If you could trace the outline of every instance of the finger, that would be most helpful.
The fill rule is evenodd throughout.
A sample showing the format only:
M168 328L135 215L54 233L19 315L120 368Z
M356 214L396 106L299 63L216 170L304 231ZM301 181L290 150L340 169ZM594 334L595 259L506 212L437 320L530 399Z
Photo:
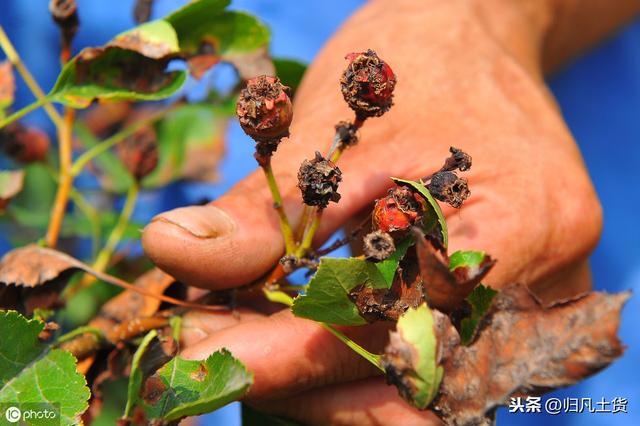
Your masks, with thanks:
M221 312L189 311L183 318L181 329L181 343L186 347L192 346L216 332L243 323L262 319L266 316L247 308L237 308L230 312Z
M381 373L378 369L353 351L329 332L313 321L293 317L290 311L285 311L261 320L247 322L222 330L193 346L184 350L181 356L190 359L203 359L223 347L229 349L233 355L241 360L254 375L254 382L249 392L250 397L256 399L285 397L314 387L362 378ZM378 323L373 325L349 328L345 333L373 353L381 353L387 340L390 323Z
M311 425L334 425L383 426L387 425L420 426L439 425L443 423L430 411L420 411L410 405L400 398L395 388L386 384L383 378L370 378L354 382L338 385L328 386L306 392L298 396L291 397L284 400L248 402L260 410Z

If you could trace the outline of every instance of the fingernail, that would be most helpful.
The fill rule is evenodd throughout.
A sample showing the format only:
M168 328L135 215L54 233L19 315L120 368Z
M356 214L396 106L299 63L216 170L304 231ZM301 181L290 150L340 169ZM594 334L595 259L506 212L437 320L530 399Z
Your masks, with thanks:
M235 231L236 227L235 221L226 213L220 209L212 205L207 205L203 206L195 206L179 208L165 212L154 217L151 222L166 222L179 227L196 237L210 239L223 237L229 235Z

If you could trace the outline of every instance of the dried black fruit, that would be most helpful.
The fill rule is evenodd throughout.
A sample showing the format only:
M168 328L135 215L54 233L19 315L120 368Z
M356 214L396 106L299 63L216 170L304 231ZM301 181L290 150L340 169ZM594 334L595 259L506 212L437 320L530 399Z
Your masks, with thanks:
M49 150L50 142L47 134L35 128L27 128L17 122L13 122L0 130L0 149L9 157L20 163L26 164L45 160Z
M317 151L314 160L304 160L298 172L298 186L301 191L304 203L310 206L317 206L321 208L326 208L330 201L338 202L341 196L337 191L339 182L342 180L340 169L334 163L324 157Z
M59 27L62 34L63 46L69 46L78 29L79 23L76 0L51 0L49 4L49 9L53 19Z
M343 146L351 146L357 144L358 140L357 133L357 128L355 124L347 121L340 121L335 127L336 131L336 135L340 144Z
M152 11L153 4L154 0L136 0L134 8L134 17L135 21L139 24L149 21Z
M457 169L461 171L466 171L470 169L472 164L472 157L468 154L463 151L452 146L450 148L451 156L447 158L444 165L440 171L453 171Z
M428 191L432 194L434 198L447 203L456 208L461 207L464 201L469 197L470 193L466 179L458 177L453 171L442 171L433 175L431 182L427 185Z
M363 240L363 251L366 258L371 261L378 262L385 260L395 252L395 246L393 238L387 233L378 230L370 233L365 236Z

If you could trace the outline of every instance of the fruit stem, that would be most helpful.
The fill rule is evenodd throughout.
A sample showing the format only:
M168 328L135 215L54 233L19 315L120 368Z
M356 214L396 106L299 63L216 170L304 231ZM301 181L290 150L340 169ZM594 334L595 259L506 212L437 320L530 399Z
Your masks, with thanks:
M322 219L323 209L314 208L313 213L313 218L311 222L306 230L302 241L300 245L296 251L296 257L300 257L304 256L311 247L315 234L319 227Z
M71 340L80 335L87 334L91 334L95 336L98 341L104 340L104 335L103 331L96 327L90 326L81 326L69 332L58 337L55 342L56 346Z
M24 64L4 30L0 25L0 46L13 66L16 68L30 90L36 98L36 102L4 119L0 123L0 128L12 122L38 107L43 106L45 111L57 128L63 126L63 119L54 107L50 104L50 100L46 96L30 72Z
M70 192L73 182L73 175L69 172L71 171L72 151L72 132L75 115L75 111L71 108L65 108L63 124L58 129L59 159L60 157L58 187L45 240L48 247L55 248L65 214Z
M83 196L82 194L72 187L70 191L70 198L73 202L87 219L89 221L91 229L92 249L92 257L96 256L98 252L101 233L100 221L98 212L95 207L90 204Z
M300 245L296 251L296 257L304 256L311 245L315 233L319 227L322 215L322 211L318 208L305 205L300 223L297 229L297 235L298 239L302 239ZM340 158L348 146L342 143L337 129L335 136L327 156L331 162L336 163ZM362 118L356 114L353 124L356 130L360 129L366 120L366 117Z
M344 343L355 352L364 358L383 372L386 370L382 367L381 360L381 356L370 352L365 349L364 348L329 324L324 323L320 323L321 326L330 332L336 337Z
M381 364L381 356L372 353L368 351L344 334L329 324L321 322L317 323L327 330L353 350L375 366L382 371L385 372L385 371ZM265 289L263 291L268 300L286 305L290 307L293 306L294 301L292 297L282 291L276 291Z
M138 182L134 182L130 187L127 193L124 205L117 222L106 242L105 245L99 253L95 261L92 266L97 271L102 272L106 269L118 243L120 242L128 224L136 204L139 192L140 186Z
M287 255L294 253L295 249L295 242L292 229L290 223L284 210L282 198L271 164L271 155L266 160L260 164L265 174L274 204L274 207L278 215L281 231L284 239L286 252Z
M79 156L71 167L71 175L75 177L79 175L87 164L96 157L135 133L141 128L151 124L162 118L171 111L175 109L176 105L174 105L159 111L143 119L137 121L133 124L119 131L108 138L100 142Z

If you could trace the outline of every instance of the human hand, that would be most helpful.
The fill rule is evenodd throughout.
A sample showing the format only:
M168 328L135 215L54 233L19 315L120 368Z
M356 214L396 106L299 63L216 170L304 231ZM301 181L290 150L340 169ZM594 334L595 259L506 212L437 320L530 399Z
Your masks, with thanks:
M291 140L285 140L274 157L273 166L280 183L289 217L299 218L302 208L296 184L298 165L317 150L325 151L332 137L334 123L351 116L339 93L337 80L345 64L344 53L374 48L393 68L398 78L394 107L381 119L371 119L360 132L360 144L347 150L339 165L343 173L340 203L327 209L316 243L320 243L385 192L390 185L389 175L416 179L437 169L451 144L471 153L475 164L467 176L472 195L461 211L446 208L451 249L482 249L499 260L485 283L497 288L516 281L525 283L547 298L561 297L589 288L590 280L585 258L596 243L601 227L600 207L578 151L544 85L537 47L542 36L535 25L518 27L517 8L503 9L503 18L482 16L482 7L469 2L431 2L395 1L391 10L387 2L372 2L355 15L325 48L309 70L297 94ZM182 356L201 359L224 345L255 374L255 382L245 400L259 408L314 424L423 424L434 415L416 410L403 402L370 365L314 322L295 317L287 310L269 316L242 308L239 315L193 313L186 321L186 348ZM145 230L142 242L149 257L164 270L190 285L213 289L229 288L249 283L266 273L283 254L283 242L270 196L260 172L253 174L212 205L177 209L158 216ZM348 335L375 353L383 350L389 326L382 323L345 331Z

